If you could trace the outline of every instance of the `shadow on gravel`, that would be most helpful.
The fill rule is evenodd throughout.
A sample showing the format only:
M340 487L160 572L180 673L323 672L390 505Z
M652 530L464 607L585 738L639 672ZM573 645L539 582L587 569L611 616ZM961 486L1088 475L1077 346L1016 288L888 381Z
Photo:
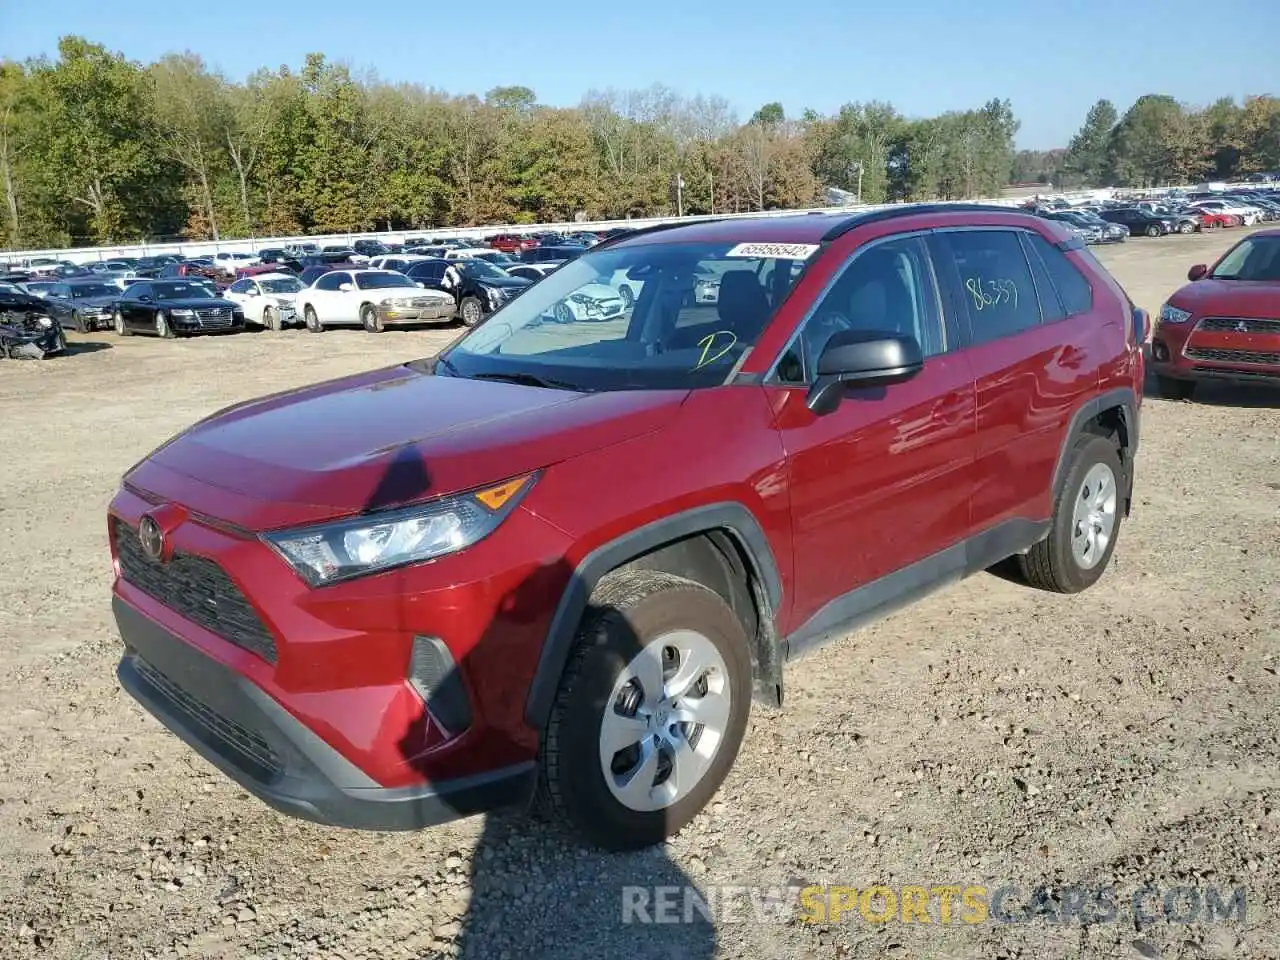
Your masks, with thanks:
M1173 403L1184 403L1220 407L1234 407L1244 409L1263 409L1280 408L1280 386L1220 380L1202 380L1197 383L1193 397L1189 401L1162 397L1148 356L1144 387L1144 396L1156 400L1166 400Z
M108 343L100 341L75 341L69 339L67 343L65 353L70 356L94 353L112 349L112 345Z
M470 865L470 902L453 937L457 956L466 960L516 960L626 957L630 960L709 960L715 954L716 932L712 922L696 908L691 879L669 858L663 846L622 854L600 852L568 836L552 813L542 813L528 791L501 798L511 806L485 813L484 827ZM528 694L528 681L547 635L552 610L576 573L562 559L541 567L497 602L486 633L448 679L460 682L471 712L470 728L520 730ZM491 732L485 734L488 753L505 757L477 762L471 772L519 763L538 746L534 732L527 729L519 745ZM430 761L406 739L401 743L407 760L428 774ZM453 808L459 818L482 812L469 804ZM640 638L634 635L624 639L624 649L640 650ZM607 791L601 766L593 766L602 793ZM607 690L598 700L601 713L606 707Z

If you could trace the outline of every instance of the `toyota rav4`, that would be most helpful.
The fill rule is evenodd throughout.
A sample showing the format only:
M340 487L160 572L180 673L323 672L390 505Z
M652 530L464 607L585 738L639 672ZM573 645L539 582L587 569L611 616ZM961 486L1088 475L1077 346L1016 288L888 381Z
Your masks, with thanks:
M273 808L326 824L380 830L417 828L504 805L529 804L603 848L651 845L679 830L708 802L736 758L753 701L782 706L783 666L806 650L962 577L1000 564L1035 587L1073 594L1104 574L1132 500L1147 318L1062 224L987 205L913 205L871 212L702 221L636 231L602 243L530 287L434 358L367 372L226 408L164 444L129 471L109 510L116 619L125 644L118 679L163 725ZM581 290L622 272L639 292L619 317L559 310ZM714 303L690 296L694 283L712 273L720 280Z

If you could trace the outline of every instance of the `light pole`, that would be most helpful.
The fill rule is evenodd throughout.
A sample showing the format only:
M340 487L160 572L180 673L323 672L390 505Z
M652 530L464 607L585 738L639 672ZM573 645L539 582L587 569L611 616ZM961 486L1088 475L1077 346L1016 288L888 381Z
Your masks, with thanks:
M677 173L674 178L677 208L677 217L683 217L683 191L685 184L682 174Z
M863 171L863 164L859 161L850 161L849 166L849 172L850 178L856 171L857 179L856 202L861 204L861 198Z

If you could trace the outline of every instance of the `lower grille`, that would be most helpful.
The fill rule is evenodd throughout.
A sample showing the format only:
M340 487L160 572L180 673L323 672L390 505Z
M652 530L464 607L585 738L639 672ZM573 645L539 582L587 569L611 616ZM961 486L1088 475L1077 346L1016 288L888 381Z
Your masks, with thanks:
M1202 320L1197 326L1198 330L1221 332L1256 333L1267 334L1280 334L1280 319L1237 318L1225 317L1209 317Z
M171 709L178 714L211 746L261 782L268 783L281 773L282 765L276 753L259 734L222 715L194 697L148 663L136 655L131 659L139 675L167 700Z
M123 578L149 596L188 619L233 644L249 651L274 664L277 658L276 644L273 637L244 595L218 564L206 558L177 552L165 563L150 561L142 551L136 527L118 520L114 523L114 538Z
M1280 352L1201 348L1189 345L1184 352L1189 359L1226 363L1269 365L1280 365Z

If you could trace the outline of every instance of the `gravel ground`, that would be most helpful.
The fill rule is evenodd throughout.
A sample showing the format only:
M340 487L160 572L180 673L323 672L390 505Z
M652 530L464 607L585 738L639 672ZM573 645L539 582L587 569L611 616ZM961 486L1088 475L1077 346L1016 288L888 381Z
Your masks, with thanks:
M0 568L7 572L0 644L0 957L682 957L839 958L1280 957L1280 588L1280 392L1209 387L1192 403L1147 401L1136 515L1124 528L1110 573L1088 594L1069 599L1031 592L992 576L978 576L789 667L786 711L755 710L741 758L714 804L666 848L617 858L584 853L516 815L479 818L416 834L355 834L287 820L250 798L179 743L117 689L104 509L122 472L168 435L226 404L287 387L433 352L456 333L450 331L290 333L179 341L73 335L75 356L0 366L0 447L8 451L0 478ZM804 922L792 887L985 886L992 917L956 908L948 924L933 899L929 922L874 922L882 897L827 923ZM1234 238L1221 235L1131 242L1098 253L1139 303L1154 312L1193 262L1209 260ZM1169 889L1245 890L1245 920L1169 922L1161 904ZM623 911L661 888L692 884L718 905L709 920L692 902L688 922L641 924L637 918L684 920L679 896L672 914ZM1115 888L1115 920L1085 924L1072 911L1074 887ZM1008 903L1033 905L1028 922L999 922L993 891L1018 886ZM1151 923L1142 923L1130 901L1144 887L1159 891L1142 900ZM1187 893L1171 902L1179 919L1192 913Z

